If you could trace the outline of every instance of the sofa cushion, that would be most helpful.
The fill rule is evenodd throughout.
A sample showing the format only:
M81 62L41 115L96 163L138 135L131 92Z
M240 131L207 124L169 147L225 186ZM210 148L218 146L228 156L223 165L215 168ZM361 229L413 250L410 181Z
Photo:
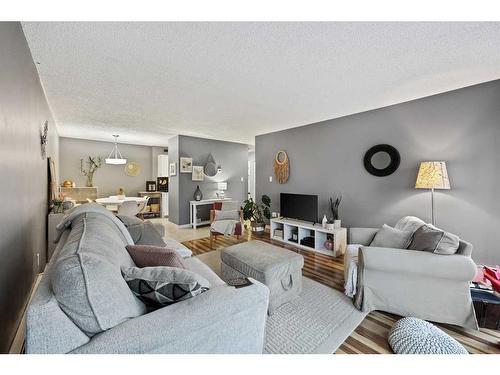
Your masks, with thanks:
M459 238L455 235L437 228L429 224L426 224L418 229L414 234L408 249L413 250L433 252L434 253L444 255L450 255L455 254L459 246Z
M143 267L166 266L171 267L186 268L182 260L182 258L176 250L161 247L145 245L127 245L126 248L135 263L138 267Z
M407 230L400 230L396 229L384 224L380 230L376 234L369 246L376 247L382 247L402 249L406 249L411 240L412 232Z
M127 244L116 225L107 217L98 213L86 213L73 220L71 231L65 244L55 260L53 271L50 276L54 295L62 309L75 324L90 337L96 334L113 327L127 320L141 315L146 312L146 307L129 289L121 274L121 267L131 267L135 265L125 248Z
M146 304L151 307L156 308L165 306L191 298L208 290L210 286L209 282L199 275L191 271L175 267L148 267L142 268L132 267L127 269L123 270L123 276L133 293Z
M124 224L128 230L133 240L135 245L147 245L163 247L166 245L162 238L162 234L158 231L153 223L149 221L144 221L136 217L122 215L118 215L118 217Z

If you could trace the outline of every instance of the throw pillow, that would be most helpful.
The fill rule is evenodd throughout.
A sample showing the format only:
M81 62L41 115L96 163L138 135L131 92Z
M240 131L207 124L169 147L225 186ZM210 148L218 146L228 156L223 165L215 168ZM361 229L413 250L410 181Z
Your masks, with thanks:
M369 246L376 247L384 247L402 249L406 249L411 239L412 232L408 231L404 231L396 229L384 224L380 230L376 234Z
M208 290L210 286L209 282L201 276L191 271L185 269L169 267L150 267L142 268L132 267L122 271L124 278L132 292L142 301L150 307L157 308L165 306L191 298Z
M144 221L136 217L127 216L121 215L116 216L123 222L130 234L133 240L135 245L149 245L154 246L165 247L165 243L160 232L156 229L153 223L149 221Z
M163 266L183 268L186 268L182 260L182 258L177 251L163 247L144 245L127 245L126 248L135 264L141 268L146 267Z
M418 229L415 233L412 241L408 247L408 249L422 251L426 251L444 255L450 255L455 254L459 246L459 238L455 235L437 228L429 224L426 224Z
M216 210L215 212L215 216L214 220L216 221L225 220L234 220L239 221L239 211L237 210L227 210L229 211Z

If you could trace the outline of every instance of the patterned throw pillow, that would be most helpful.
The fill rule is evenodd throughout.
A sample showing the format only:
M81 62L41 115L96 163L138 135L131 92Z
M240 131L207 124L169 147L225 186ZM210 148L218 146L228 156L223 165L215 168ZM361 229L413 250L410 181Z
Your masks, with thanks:
M132 267L122 271L124 278L132 292L143 302L150 307L158 308L188 299L209 290L210 284L205 278L191 271L182 268L166 267L148 267L142 268Z
M144 267L149 267L164 266L171 267L186 268L181 256L175 250L164 247L151 246L147 245L127 245L126 248L130 255L136 266L143 268Z

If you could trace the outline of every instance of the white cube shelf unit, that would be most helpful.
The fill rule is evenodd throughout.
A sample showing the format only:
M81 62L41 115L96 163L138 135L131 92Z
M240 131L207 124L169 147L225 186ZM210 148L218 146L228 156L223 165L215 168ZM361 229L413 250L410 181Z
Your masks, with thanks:
M312 225L312 223L297 220L281 218L275 218L270 220L271 228L270 236L272 240L279 241L296 247L301 249L313 251L335 257L345 253L347 242L347 232L346 228L340 228L332 230L328 230L324 228L319 224ZM303 245L299 242L306 237L314 237L314 247ZM331 235L333 239L333 250L326 249L324 244L327 239L327 235ZM292 240L292 233L297 233L298 237L297 242ZM275 236L275 230L282 234L282 236Z

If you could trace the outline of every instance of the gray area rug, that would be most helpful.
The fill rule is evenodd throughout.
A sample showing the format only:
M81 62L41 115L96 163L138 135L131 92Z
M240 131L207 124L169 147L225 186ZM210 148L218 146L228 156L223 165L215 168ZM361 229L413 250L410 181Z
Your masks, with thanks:
M266 335L265 352L275 354L330 354L335 352L338 348L363 320L367 314L356 309L348 297L336 290L303 276L303 290L299 298L281 306L275 310L274 314L268 317L266 328ZM197 256L220 276L220 251L214 251Z

